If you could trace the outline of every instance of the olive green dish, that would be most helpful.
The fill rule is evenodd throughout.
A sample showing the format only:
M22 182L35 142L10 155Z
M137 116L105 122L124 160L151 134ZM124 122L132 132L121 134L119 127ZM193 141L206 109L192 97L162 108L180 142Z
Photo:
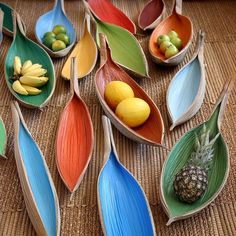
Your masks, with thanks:
M220 127L222 122L224 110L231 90L233 86L233 78L226 83L209 119L207 121L186 133L175 145L170 153L163 166L160 182L160 197L162 205L169 218L168 225L175 221L189 217L197 213L208 205L218 196L225 184L229 173L229 155L227 146L220 132ZM187 203L179 200L174 190L173 184L176 174L179 173L189 160L196 147L196 141L202 134L204 128L209 134L210 139L216 138L212 148L213 148L211 166L208 171L207 177L208 179L208 185L204 194L197 200L192 203Z

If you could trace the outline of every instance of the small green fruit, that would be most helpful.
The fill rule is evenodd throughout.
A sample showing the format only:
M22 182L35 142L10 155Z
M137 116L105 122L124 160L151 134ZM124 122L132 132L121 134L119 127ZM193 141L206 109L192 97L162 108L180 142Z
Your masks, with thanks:
M59 40L63 41L66 45L69 45L70 41L69 37L65 34L61 33L57 35L56 34L56 39Z
M48 36L43 39L43 44L47 46L47 47L51 49L52 48L52 44L56 41L55 37L52 37Z
M173 30L169 32L168 35L170 39L177 38L178 36L177 32Z
M179 50L182 48L182 40L178 37L176 38L171 38L171 40L172 44L176 46Z
M60 40L56 40L52 45L52 50L55 52L62 50L66 48L66 44L62 41Z
M60 25L56 25L55 27L54 25L53 32L53 33L57 35L61 33L66 34L66 30L64 26Z
M166 49L171 45L173 44L169 41L163 41L160 46L160 49L163 54L165 54Z
M54 37L55 39L56 35L52 32L46 32L43 37L43 38L50 37Z
M178 53L179 51L173 44L171 45L167 48L165 52L165 56L167 59L172 57Z
M159 37L158 35L157 42L158 46L160 46L162 42L166 41L170 41L170 38L166 35L160 35Z

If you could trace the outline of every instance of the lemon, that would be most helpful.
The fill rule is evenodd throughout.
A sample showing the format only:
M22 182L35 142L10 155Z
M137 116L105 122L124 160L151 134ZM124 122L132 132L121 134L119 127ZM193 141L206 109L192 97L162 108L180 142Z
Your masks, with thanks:
M131 98L134 97L134 93L132 89L127 83L120 81L113 81L106 85L105 92L104 96L107 103L111 109L115 110L118 104L123 100L127 98Z
M142 125L148 118L150 114L150 108L147 102L146 103L143 99L137 98L127 98L119 103L117 107L115 112L118 118L122 120L125 124L132 128Z

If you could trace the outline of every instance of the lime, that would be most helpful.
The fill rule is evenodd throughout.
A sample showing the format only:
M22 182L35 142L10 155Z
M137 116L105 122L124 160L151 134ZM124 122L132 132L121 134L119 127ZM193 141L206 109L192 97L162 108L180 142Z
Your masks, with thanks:
M54 25L53 32L53 33L57 35L61 33L66 34L66 30L64 26L60 25L56 25L55 27Z
M56 35L52 32L46 32L43 37L43 38L50 37L56 37Z
M52 50L56 52L57 51L59 51L66 48L66 45L63 41L59 40L55 40L57 41L53 42L52 46Z
M61 34L56 35L56 39L59 40L63 41L66 45L69 45L70 41L70 40L67 34L59 33Z
M43 44L47 46L47 47L51 49L52 48L52 44L56 41L55 37L48 36L43 39Z

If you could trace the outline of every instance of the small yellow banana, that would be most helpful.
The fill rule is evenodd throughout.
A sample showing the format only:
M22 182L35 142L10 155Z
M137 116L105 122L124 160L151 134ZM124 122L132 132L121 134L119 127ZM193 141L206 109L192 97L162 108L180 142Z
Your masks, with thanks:
M24 62L21 72L23 74L25 74L25 72L31 65L32 67L32 61L30 60L28 60Z
M22 85L23 88L27 91L29 95L37 95L41 93L42 91L34 87L33 87L26 85Z
M29 71L29 72L23 74L22 72L22 74L25 76L39 76L37 77L45 75L47 72L47 70L42 68L37 68L39 69Z
M21 65L21 60L19 56L15 56L14 59L14 64L13 62L14 66L14 75L19 75L21 73L22 63Z
M23 75L31 71L33 71L37 69L42 68L42 65L38 64L34 64L32 65L25 70L24 69L24 74Z
M19 94L24 95L28 95L28 93L24 87L23 88L19 80L17 80L13 82L12 86L13 90Z
M34 87L40 87L47 83L48 79L48 77L44 77L30 76L24 76L20 77L20 82L25 85L28 85Z

